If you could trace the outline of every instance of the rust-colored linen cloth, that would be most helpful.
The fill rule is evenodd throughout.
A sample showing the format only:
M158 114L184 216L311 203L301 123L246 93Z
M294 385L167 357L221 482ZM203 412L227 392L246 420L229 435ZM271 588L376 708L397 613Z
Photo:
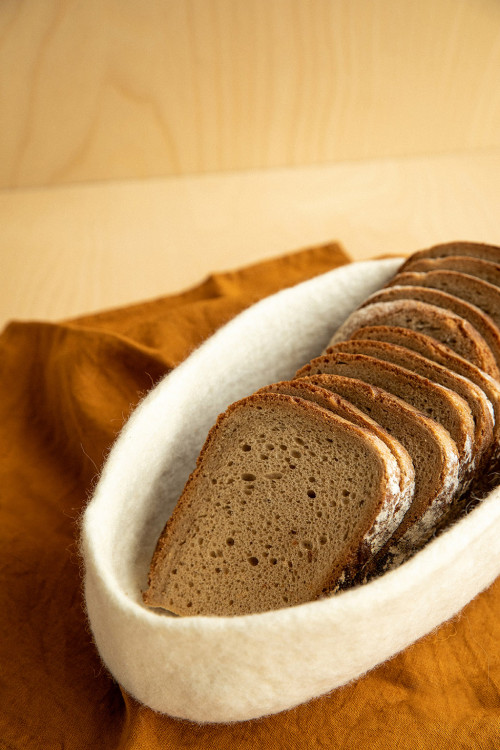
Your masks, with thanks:
M391 749L500 748L500 579L469 604L458 617L354 683L284 713L238 724L200 726L155 713L127 696L102 666L87 624L82 597L77 524L113 440L141 397L218 327L259 298L329 270L349 260L338 245L331 244L299 252L234 272L214 275L197 287L184 293L59 324L36 322L12 322L0 337L1 489L1 520L0 749L121 750L273 748Z

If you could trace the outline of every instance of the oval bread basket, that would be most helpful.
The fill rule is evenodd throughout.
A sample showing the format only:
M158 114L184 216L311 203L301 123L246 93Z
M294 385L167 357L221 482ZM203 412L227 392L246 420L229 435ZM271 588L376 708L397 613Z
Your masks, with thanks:
M392 259L351 264L264 299L228 323L155 387L134 412L111 451L94 494L83 518L82 547L85 565L85 597L92 632L103 661L116 680L136 699L162 713L199 722L228 722L245 720L285 710L336 688L372 669L456 614L500 574L500 489L495 490L472 512L401 567L366 585L317 602L250 616L181 618L146 608L141 599L155 543L193 467L210 427L229 404L268 383L290 378L301 365L320 353L337 327L363 299L385 283L402 261Z

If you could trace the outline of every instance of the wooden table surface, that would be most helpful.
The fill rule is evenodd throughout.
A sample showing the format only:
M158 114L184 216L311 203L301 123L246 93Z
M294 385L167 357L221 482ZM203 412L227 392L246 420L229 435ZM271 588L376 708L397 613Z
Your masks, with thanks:
M405 254L434 243L458 239L500 243L500 148L445 155L339 163L325 166L258 170L201 176L94 183L77 185L11 190L0 192L0 325L12 319L38 319L53 320L122 305L178 291L202 280L208 273L236 267L323 241L338 240L355 260L386 253Z
M199 282L211 271L229 269L316 243L338 240L355 260L385 253L408 253L437 242L463 238L500 244L500 89L497 84L500 59L500 4L494 0L472 3L426 0L407 4L394 0L318 0L312 4L297 0L165 0L77 3L66 0L0 2L0 49L2 93L0 105L0 326L10 319L59 319L167 294Z

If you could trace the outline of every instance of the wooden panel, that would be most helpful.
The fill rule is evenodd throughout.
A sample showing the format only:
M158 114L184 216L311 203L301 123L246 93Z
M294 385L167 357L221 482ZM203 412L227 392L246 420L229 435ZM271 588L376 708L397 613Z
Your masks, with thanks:
M298 165L390 155L407 155L500 145L500 4L495 0L421 0L412 3L395 0L94 0L4 0L0 5L0 187L61 184L74 181L174 175L286 165Z
M457 239L483 241L500 245L499 201L500 191L500 148L482 153L353 163L318 167L254 171L249 173L161 179L0 192L0 325L13 318L57 319L171 293L198 282L213 271L226 270L312 244L338 239L353 258L360 259L382 254L408 253L431 244Z

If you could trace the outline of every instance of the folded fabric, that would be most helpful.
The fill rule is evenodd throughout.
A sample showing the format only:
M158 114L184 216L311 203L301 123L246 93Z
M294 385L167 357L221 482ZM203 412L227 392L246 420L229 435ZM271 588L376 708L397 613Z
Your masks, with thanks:
M2 490L1 525L3 559L0 654L0 736L8 748L164 748L254 748L259 747L402 748L495 747L499 737L500 669L498 644L500 633L500 587L498 581L463 610L457 618L359 680L310 703L264 719L232 725L199 726L170 718L138 704L120 689L101 664L89 632L83 607L77 546L79 517L93 488L109 447L139 400L164 375L218 327L261 296L326 271L347 260L338 247L328 246L298 253L236 272L214 276L191 292L61 324L13 323L1 336L1 390Z

